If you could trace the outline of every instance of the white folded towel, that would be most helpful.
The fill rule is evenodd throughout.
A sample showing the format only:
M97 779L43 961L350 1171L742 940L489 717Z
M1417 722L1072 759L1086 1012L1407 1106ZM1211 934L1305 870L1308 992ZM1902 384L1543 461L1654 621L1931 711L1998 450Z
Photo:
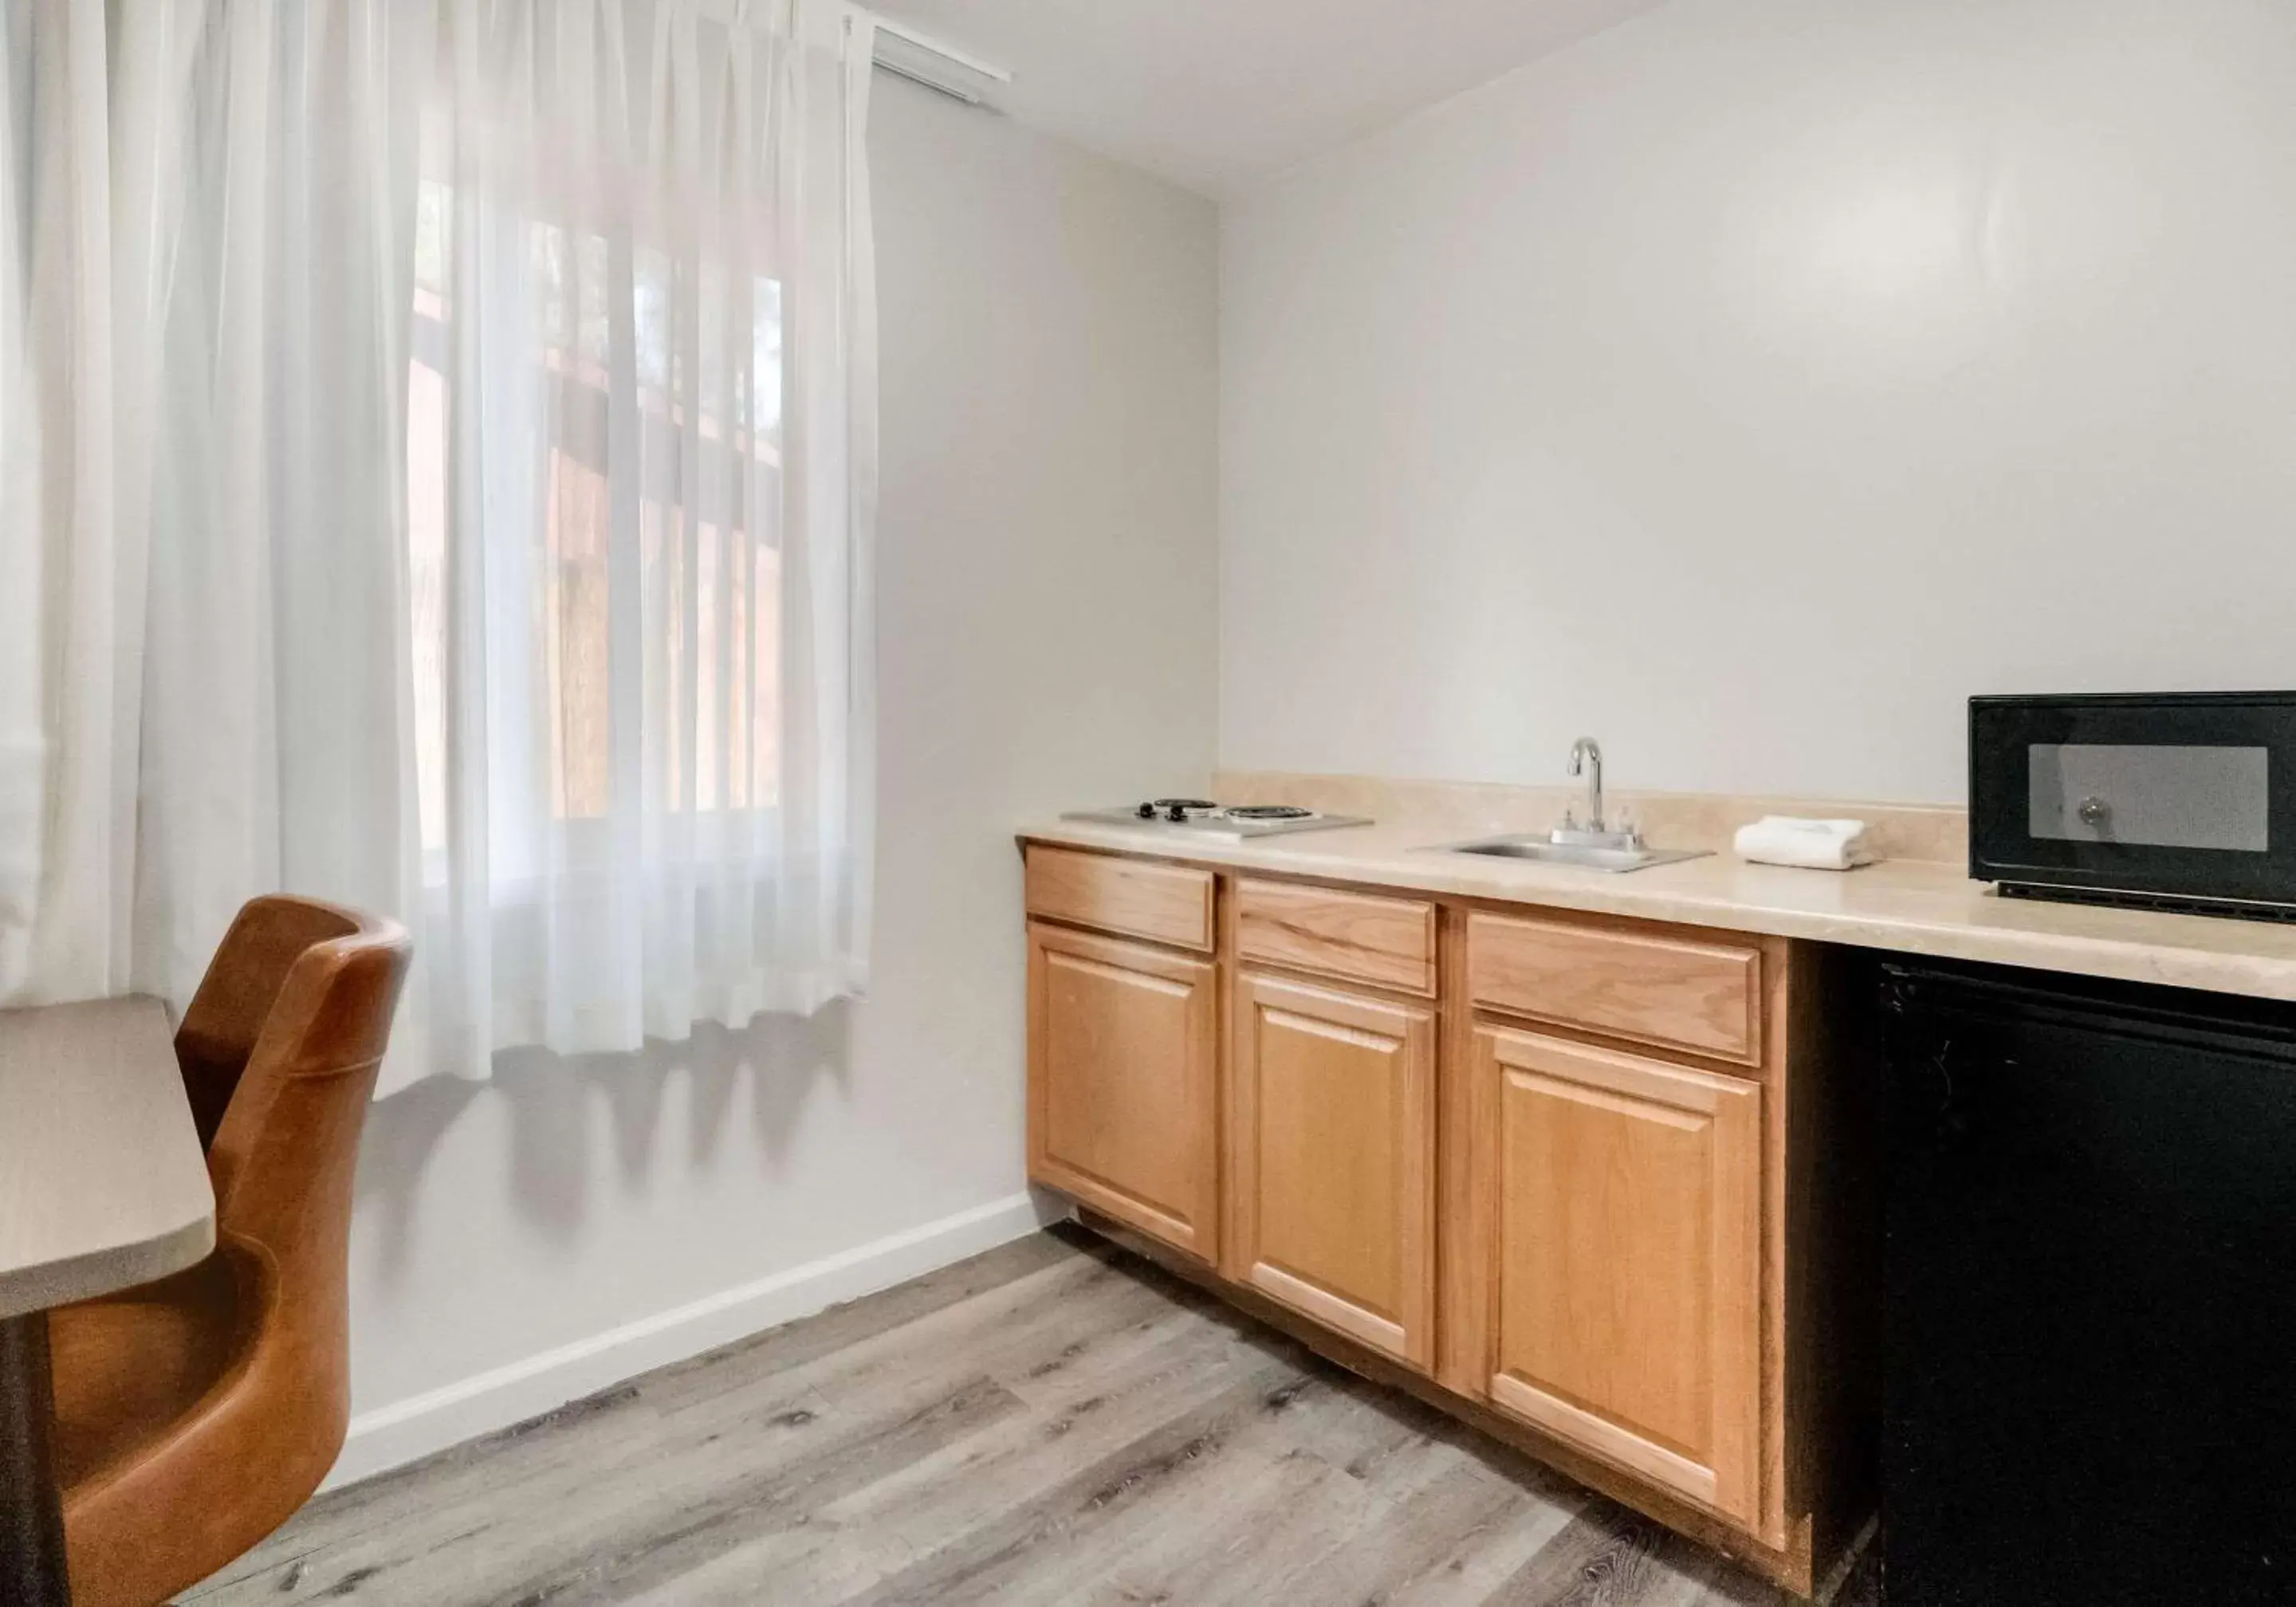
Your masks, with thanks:
M1866 822L1853 819L1820 819L1772 816L1742 827L1735 835L1734 848L1740 857L1751 861L1806 868L1844 871L1872 862L1876 857L1867 838Z

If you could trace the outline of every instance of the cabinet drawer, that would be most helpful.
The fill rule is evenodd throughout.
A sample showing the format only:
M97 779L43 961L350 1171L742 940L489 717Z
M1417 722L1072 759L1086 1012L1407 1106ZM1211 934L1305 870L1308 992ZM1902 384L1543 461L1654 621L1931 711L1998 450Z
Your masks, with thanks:
M1057 849L1030 847L1026 858L1025 898L1028 914L1206 952L1213 948L1212 878L1208 871Z
M1761 950L1755 945L1624 932L1546 921L1478 913L1469 919L1469 986L1475 1004L1620 1037L1755 1066L1760 1063Z
M1425 902L1353 894L1276 882L1244 880L1236 886L1237 941L1241 957L1354 980L1430 997L1435 991L1435 931L1433 906Z

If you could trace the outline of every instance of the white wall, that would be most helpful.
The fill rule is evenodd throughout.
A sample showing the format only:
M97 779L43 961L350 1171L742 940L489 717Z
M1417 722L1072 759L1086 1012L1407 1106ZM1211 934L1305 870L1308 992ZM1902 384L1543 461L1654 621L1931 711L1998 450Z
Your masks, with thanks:
M374 1107L362 1157L353 1239L354 1435L337 1480L452 1442L654 1364L951 1259L1033 1226L1022 1184L1022 940L1015 825L1066 807L1207 783L1214 751L1217 219L1210 203L880 74L871 128L880 251L882 409L881 841L874 991L866 1004L627 1059L504 1055L493 1085L424 1084Z
M2291 685L2296 671L2296 14L2286 0L1681 0L1262 186L1224 211L1221 759L1227 767L1552 782L1575 734L1597 734L1624 785L1957 801L1963 792L1963 698L1975 692Z

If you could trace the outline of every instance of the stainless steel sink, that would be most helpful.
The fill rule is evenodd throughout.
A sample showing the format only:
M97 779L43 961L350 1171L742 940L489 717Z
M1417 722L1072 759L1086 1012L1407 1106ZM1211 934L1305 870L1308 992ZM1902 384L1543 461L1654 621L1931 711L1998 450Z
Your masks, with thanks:
M1636 848L1613 848L1553 842L1544 836L1523 834L1439 846L1438 850L1588 868L1609 873L1626 873L1660 865L1708 857L1710 851Z

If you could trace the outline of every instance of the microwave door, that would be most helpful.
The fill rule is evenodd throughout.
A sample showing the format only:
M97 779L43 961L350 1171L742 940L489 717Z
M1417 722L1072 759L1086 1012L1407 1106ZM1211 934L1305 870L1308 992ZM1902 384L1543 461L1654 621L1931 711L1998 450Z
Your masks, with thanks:
M2035 839L2260 853L2269 850L2269 748L2193 745L2030 743L2028 755L2028 831Z
M2011 890L2064 897L2127 895L2144 900L2296 906L2296 693L1975 699L1971 705L1971 874Z

